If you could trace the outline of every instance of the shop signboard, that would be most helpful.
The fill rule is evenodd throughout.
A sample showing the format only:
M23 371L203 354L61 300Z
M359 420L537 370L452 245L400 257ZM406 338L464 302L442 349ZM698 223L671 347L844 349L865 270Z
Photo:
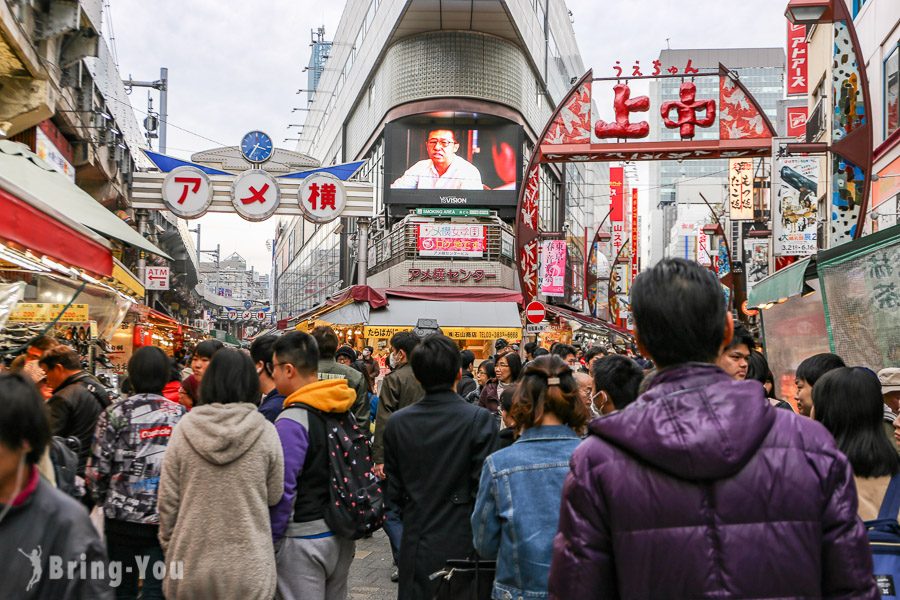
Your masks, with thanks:
M807 31L805 25L787 22L787 96L806 96L808 92L808 83L807 44L806 39Z
M543 295L561 297L565 295L564 285L566 268L567 249L566 240L544 240L541 245L540 291Z
M744 262L748 288L749 288L769 275L769 256L770 240L766 239L746 239L744 243Z
M18 303L9 316L9 322L28 322L39 323L52 322L63 310L67 305L63 303ZM72 304L56 322L63 323L84 323L89 321L89 304Z
M753 159L729 159L729 173L728 190L729 216L732 221L741 220L750 220L754 219L753 208Z
M152 267L148 266L146 269L144 286L147 291L156 290L165 291L170 289L170 267L164 267L154 266Z
M54 170L63 174L73 183L75 183L75 168L47 135L42 131L40 127L35 127L35 154L43 160L52 166Z
M793 138L801 138L805 139L806 131L806 126L808 118L808 107L805 105L801 106L787 107L786 111L787 127L787 136Z
M342 181L332 175L324 173L317 173L307 177L299 189L298 198L301 209L306 219L313 223L320 224L328 223L338 218L346 206L347 200L347 194Z
M419 255L425 257L461 257L478 258L483 257L486 247L485 225L469 224L431 223L418 224L417 239L417 247Z
M514 239L513 235L505 231L501 230L501 255L514 260Z
M546 330L548 326L548 323L544 322L542 323L536 323L538 324L530 323L526 324L526 333L530 335L540 334Z
M702 231L702 224L696 224L696 254L697 262L701 265L707 267L712 265L710 250L710 245L711 243L710 236Z
M624 192L623 188L624 184L624 167L610 167L610 181L609 185L610 195L610 220L612 232L612 238L613 258L620 255L624 243L625 229L625 215Z
M814 157L784 157L775 159L773 171L773 237L775 241L774 254L778 256L805 256L815 253L817 249L817 211L819 159Z
M491 211L488 209L462 208L416 208L415 214L419 216L440 217L489 217Z
M631 211L631 231L630 235L631 273L632 279L637 276L638 270L639 255L638 244L639 237L638 214L638 188L632 188Z
M254 321L265 322L270 320L269 312L269 308L268 307L257 310L243 310L227 308L227 319L231 321Z
M522 336L522 332L521 328L497 327L445 327L441 326L440 328L444 335L452 339L492 339L503 338L507 340L519 340Z

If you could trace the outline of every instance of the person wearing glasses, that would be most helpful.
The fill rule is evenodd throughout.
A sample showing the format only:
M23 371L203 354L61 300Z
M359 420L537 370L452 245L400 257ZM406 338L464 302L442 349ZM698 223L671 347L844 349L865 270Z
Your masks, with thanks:
M436 129L429 132L425 145L429 157L414 164L399 178L392 183L391 189L461 189L480 190L484 188L479 170L472 164L456 154L460 145L454 132L448 129Z
M514 353L510 353L502 356L497 359L494 367L496 374L496 379L488 382L483 388L479 402L479 405L491 411L492 413L497 414L499 410L500 397L506 387L510 386L516 382L521 374L522 366L520 357Z

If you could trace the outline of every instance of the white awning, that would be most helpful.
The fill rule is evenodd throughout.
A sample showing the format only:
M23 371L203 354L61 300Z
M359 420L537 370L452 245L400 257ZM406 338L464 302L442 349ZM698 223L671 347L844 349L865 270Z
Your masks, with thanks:
M435 319L440 327L521 328L521 320L517 302L445 302L395 298L391 298L387 307L370 311L367 324L371 326L415 326L419 319Z

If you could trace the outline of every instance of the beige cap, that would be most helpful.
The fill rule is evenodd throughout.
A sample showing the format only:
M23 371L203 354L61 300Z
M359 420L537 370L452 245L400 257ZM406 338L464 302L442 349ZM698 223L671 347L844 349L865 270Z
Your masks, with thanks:
M885 394L891 392L900 391L900 368L887 368L880 370L877 374L882 387L882 393Z

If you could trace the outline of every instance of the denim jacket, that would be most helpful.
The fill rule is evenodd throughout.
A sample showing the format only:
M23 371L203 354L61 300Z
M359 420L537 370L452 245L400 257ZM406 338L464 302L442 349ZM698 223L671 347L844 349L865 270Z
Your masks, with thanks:
M471 520L474 546L481 558L498 560L492 598L498 600L524 600L534 598L546 598L553 539L557 531L563 484L569 470L569 459L581 440L567 425L533 427L526 430L514 444L489 456L484 463L475 507Z

